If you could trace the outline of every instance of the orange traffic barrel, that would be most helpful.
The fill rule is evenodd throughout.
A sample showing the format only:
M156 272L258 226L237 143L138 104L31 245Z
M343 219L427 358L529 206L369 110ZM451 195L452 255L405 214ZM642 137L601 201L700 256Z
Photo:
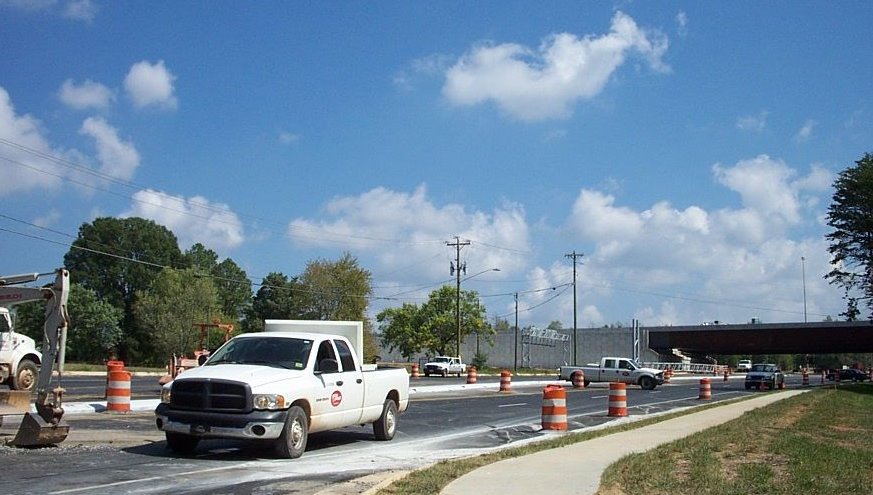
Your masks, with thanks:
M107 410L119 412L126 412L130 411L131 397L131 373L127 371L117 369L109 372L107 390L106 388Z
M670 383L670 380L673 374L673 372L672 368L667 368L664 372L664 383Z
M501 371L500 380L500 385L499 392L511 392L511 372L505 369Z
M475 367L476 366L471 366L467 368L467 384L473 384L477 383L477 371Z
M109 360L106 362L107 368L107 372L115 371L119 371L124 369L124 362L119 360Z
M709 400L712 398L711 393L711 382L709 378L704 378L699 381L699 400Z
M725 368L723 375L723 381L728 381L729 379L729 369L727 368Z
M419 378L420 376L419 369L419 365L414 363L412 365L411 377L414 378Z
M541 422L543 430L568 430L567 419L566 394L564 387L560 385L547 385L543 391L542 420Z
M585 388L585 380L584 371L578 370L573 372L571 377L572 381L573 388Z
M626 384L618 382L611 382L609 385L609 389L608 416L613 417L623 417L628 415L626 397Z

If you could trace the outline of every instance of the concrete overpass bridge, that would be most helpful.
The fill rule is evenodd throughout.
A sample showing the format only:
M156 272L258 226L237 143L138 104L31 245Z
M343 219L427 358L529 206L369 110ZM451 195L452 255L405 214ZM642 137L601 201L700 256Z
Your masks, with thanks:
M746 324L649 327L642 327L648 334L648 347L656 352L670 354L674 348L688 354L722 355L741 354L748 355L775 354L873 353L873 324L869 321L854 322L777 323L771 324L758 323Z

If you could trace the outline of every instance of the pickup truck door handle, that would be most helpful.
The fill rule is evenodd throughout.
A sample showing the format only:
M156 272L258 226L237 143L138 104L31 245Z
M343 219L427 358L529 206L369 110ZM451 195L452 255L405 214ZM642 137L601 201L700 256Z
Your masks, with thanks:
M361 379L363 378L357 378L356 382L357 384L361 384L363 380Z
M337 386L341 386L343 385L343 381L339 380L341 381L337 381L336 384Z

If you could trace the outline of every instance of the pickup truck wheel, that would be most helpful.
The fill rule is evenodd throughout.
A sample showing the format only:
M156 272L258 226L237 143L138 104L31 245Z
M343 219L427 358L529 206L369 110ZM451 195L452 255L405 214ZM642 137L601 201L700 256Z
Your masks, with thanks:
M13 390L31 391L34 389L37 379L38 369L35 363L27 359L22 359L19 363L17 371L10 384Z
M444 377L444 378L448 376L448 372L447 370L443 370L442 373L442 377Z
M647 390L651 390L655 389L656 385L655 379L649 376L641 377L639 382L642 389Z
M377 421L373 423L374 434L377 440L384 441L392 440L395 434L396 429L397 411L397 407L394 401L390 399L386 399L381 416Z
M591 383L590 380L586 379L585 379L583 383L584 387L587 388L590 384Z
M199 442L199 438L193 436L172 432L165 432L166 437L167 447L173 451L182 454L192 454Z
M294 406L289 409L285 424L280 437L276 440L275 449L278 455L284 458L294 459L302 456L306 448L308 437L308 423L306 415L302 408L298 406Z

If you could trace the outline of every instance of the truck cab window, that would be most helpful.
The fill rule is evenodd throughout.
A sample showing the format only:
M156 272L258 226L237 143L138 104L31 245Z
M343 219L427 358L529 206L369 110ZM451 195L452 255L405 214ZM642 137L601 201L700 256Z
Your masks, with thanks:
M326 372L335 371L337 370L322 369L322 361L327 360L333 360L334 364L337 363L336 355L329 340L324 340L319 346L316 357L316 361L314 370L318 372Z
M334 343L340 356L340 358L342 365L343 372L356 371L355 362L350 349L344 341L336 340L335 339Z

